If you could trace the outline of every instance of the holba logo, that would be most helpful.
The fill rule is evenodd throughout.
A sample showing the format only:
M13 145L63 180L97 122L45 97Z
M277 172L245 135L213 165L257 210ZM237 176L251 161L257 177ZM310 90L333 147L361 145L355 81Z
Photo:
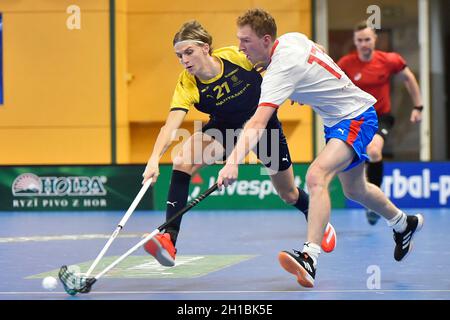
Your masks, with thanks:
M40 193L42 189L42 185L39 177L33 174L29 173L25 173L17 177L13 183L12 187L12 191L13 195L18 196L24 196L35 195Z
M12 184L12 194L15 196L62 196L66 195L71 196L97 196L106 195L106 191L104 184L108 179L104 176L97 176L89 177L83 176L61 177L50 176L40 177L31 173L24 173L17 177Z

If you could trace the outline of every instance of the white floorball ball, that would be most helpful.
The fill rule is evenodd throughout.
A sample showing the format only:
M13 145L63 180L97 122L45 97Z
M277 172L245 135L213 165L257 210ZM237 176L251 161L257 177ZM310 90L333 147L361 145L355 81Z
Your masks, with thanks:
M42 287L47 290L54 290L57 286L57 282L56 278L49 276L47 277L45 277L42 282Z

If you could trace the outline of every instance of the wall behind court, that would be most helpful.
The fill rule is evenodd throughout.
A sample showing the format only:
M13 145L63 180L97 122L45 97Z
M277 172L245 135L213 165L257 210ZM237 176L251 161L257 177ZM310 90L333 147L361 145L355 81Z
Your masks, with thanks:
M213 37L213 48L237 44L235 19L246 10L253 7L260 7L266 9L275 17L278 27L278 34L295 31L304 33L311 37L311 4L309 0L252 1L246 0L213 1L203 0L190 1L188 6L185 1L177 0L166 2L134 0L128 2L126 14L127 42L127 75L117 79L132 78L127 87L121 86L122 90L128 90L128 116L130 143L118 145L118 163L146 163L157 135L167 116L170 102L177 79L182 68L173 52L172 41L174 35L183 23L192 19L198 20ZM304 162L311 161L313 156L312 135L312 111L307 107L292 107L286 104L279 112L291 149L291 157L294 162ZM207 120L207 116L195 110L190 110L183 127L192 132L194 119ZM170 163L171 148L161 160L165 163ZM119 128L127 122L119 119ZM127 134L126 130L122 130L123 134ZM119 141L127 141L119 137ZM130 157L126 158L127 153Z
M3 14L4 105L0 106L0 164L55 164L110 163L109 40L109 5L107 0L78 0L75 3L82 9L81 30L69 30L65 24L69 14L65 11L74 1L64 0L53 1L43 0L25 0L21 1L1 0L0 10Z
M191 1L187 7L184 1L176 0L168 2L141 0L115 0L114 54L116 93L110 101L110 0L49 1L45 0L2 0L0 4L4 25L4 87L5 103L0 108L0 165L55 164L110 164L114 153L119 164L146 162L160 128L165 121L176 80L182 69L173 53L172 37L184 21L198 19L214 37L214 47L237 44L235 21L237 16L251 7L261 7L271 12L277 20L279 33L299 31L311 36L311 4L309 0L250 1L232 0L224 2L200 0ZM279 112L291 149L291 159L296 162L307 162L313 160L312 113L309 108L285 105ZM69 30L65 24L69 15L66 8L75 3L81 10L81 30ZM207 116L191 110L183 127L193 132L193 119L207 120ZM112 103L113 101L116 126L110 127ZM170 149L161 162L170 164Z

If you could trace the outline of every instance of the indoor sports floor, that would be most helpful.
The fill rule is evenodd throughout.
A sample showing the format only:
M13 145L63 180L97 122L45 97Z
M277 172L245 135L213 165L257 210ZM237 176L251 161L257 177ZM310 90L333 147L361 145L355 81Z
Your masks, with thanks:
M159 266L153 258L140 249L95 284L89 294L67 295L60 284L54 291L46 291L41 286L42 277L55 275L62 264L79 265L84 272L103 247L125 212L40 212L34 213L0 212L0 300L29 300L65 299L108 300L112 299L153 300L301 300L305 299L392 300L450 299L450 252L449 245L450 209L406 210L410 213L422 212L425 218L424 228L415 236L415 249L402 263L394 261L392 232L381 219L375 227L368 225L363 210L333 210L331 220L338 234L337 249L330 254L322 253L319 262L315 288L309 289L300 287L293 276L282 269L278 264L277 255L280 250L300 249L307 233L304 216L293 211L192 211L185 214L178 244L177 266L169 268ZM138 242L143 232L151 232L163 222L165 213L136 211L112 245L97 272Z

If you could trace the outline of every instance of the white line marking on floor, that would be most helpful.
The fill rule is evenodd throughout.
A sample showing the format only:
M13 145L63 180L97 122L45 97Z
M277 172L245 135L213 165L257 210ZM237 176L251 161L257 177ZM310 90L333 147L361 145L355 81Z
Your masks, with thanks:
M6 237L0 238L0 243L24 242L36 242L49 241L72 240L84 240L105 239L109 239L112 234L82 234L80 235L66 235L44 236L18 237ZM122 234L117 237L122 238L134 238L141 237L143 233L142 234L134 233L130 233L128 234Z
M285 290L271 291L94 291L89 293L89 295L96 294L165 294L233 294L246 293L244 294L253 293L309 293L307 294L316 293L391 293L389 292L402 293L407 292L426 293L435 292L450 293L450 290L440 289L419 290L415 290L411 289L412 290L316 290L294 291ZM42 292L0 292L0 295L21 295L28 294L32 295L45 294L57 295L62 294L67 294L64 292L53 292L46 291Z

